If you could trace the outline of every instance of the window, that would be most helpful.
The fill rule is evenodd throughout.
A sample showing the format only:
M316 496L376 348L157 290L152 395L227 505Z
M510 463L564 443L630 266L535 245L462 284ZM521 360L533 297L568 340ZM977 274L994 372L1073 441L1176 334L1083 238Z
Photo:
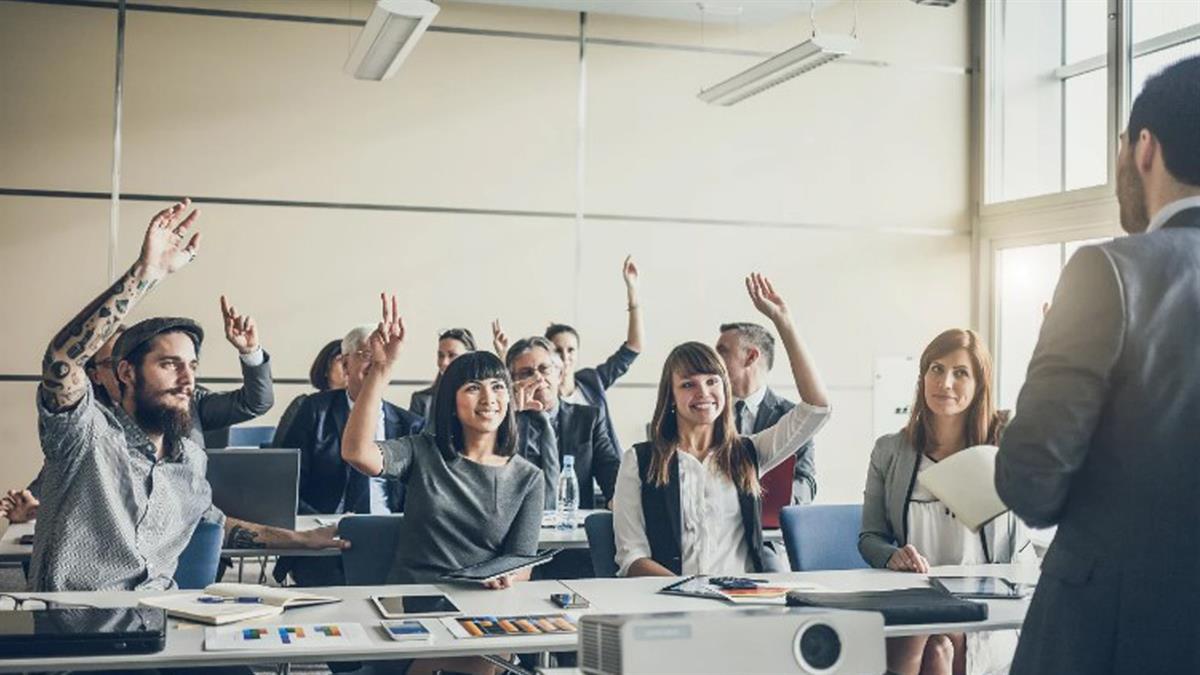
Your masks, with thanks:
M1118 27L1109 10L1110 0L1003 0L987 3L987 45L988 89L985 106L985 201L991 204L1111 184L1108 157L1115 152L1116 134L1109 126L1110 96L1117 96L1109 66L1118 62L1110 53ZM1130 54L1123 56L1128 72L1128 101L1132 101L1149 75L1182 58L1200 54L1200 0L1123 0L1121 4L1129 23Z
M1006 248L997 251L997 296L996 300L998 329L995 382L997 389L996 404L999 409L1014 409L1040 330L1044 309L1051 301L1063 267L1080 247L1105 242L1108 238L1102 238Z

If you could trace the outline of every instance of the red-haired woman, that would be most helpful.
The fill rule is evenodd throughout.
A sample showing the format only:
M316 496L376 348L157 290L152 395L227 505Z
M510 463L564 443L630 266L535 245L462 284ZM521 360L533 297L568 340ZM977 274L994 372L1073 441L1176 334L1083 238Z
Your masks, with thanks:
M866 482L859 550L872 567L926 573L930 566L1013 562L1034 555L1023 524L1008 512L972 534L946 507L916 481L917 473L968 447L997 444L1006 415L996 411L992 391L992 359L976 332L952 328L940 334L926 347L920 359L917 389L908 424L899 432L879 438L872 453ZM1016 641L1011 632L940 635L889 639L887 645L889 671L904 674L987 672L1010 661Z

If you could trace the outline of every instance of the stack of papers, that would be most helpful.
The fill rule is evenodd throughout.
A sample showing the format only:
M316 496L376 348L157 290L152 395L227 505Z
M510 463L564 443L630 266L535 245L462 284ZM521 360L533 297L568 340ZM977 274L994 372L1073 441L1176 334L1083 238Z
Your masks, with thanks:
M999 497L994 485L996 446L982 445L961 450L918 473L917 480L946 506L955 516L957 520L975 532L1008 509Z
M184 593L140 599L139 605L164 609L170 616L215 625L219 625L253 619L267 618L281 614L286 608L340 602L339 598L298 592L288 589L248 584L218 583L206 587L203 593Z

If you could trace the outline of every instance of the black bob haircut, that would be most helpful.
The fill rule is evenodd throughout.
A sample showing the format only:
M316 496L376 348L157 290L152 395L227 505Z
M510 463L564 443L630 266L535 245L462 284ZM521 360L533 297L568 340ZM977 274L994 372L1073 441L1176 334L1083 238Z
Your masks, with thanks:
M462 425L457 416L456 396L459 389L468 382L501 379L511 393L512 384L508 371L496 355L486 351L474 351L460 356L450 363L441 376L435 392L433 429L437 446L447 460L462 453L464 446ZM509 457L515 453L518 433L516 419L511 400L497 434L495 454Z
M1189 185L1200 186L1200 55L1179 61L1147 79L1143 89L1133 104L1127 128L1127 142L1134 148L1141 130L1146 129L1156 137L1161 145L1164 164L1174 178Z
M313 387L322 392L330 390L329 371L334 359L341 355L341 339L335 339L325 345L316 356L310 368L309 375L309 380Z

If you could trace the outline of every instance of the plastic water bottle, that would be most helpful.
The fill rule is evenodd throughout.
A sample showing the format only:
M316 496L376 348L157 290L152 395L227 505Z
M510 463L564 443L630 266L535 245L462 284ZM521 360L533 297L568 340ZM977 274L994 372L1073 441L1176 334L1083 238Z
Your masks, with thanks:
M557 529L570 531L575 528L576 513L579 505L579 486L577 477L574 470L574 456L565 454L562 458L563 462L557 489Z

